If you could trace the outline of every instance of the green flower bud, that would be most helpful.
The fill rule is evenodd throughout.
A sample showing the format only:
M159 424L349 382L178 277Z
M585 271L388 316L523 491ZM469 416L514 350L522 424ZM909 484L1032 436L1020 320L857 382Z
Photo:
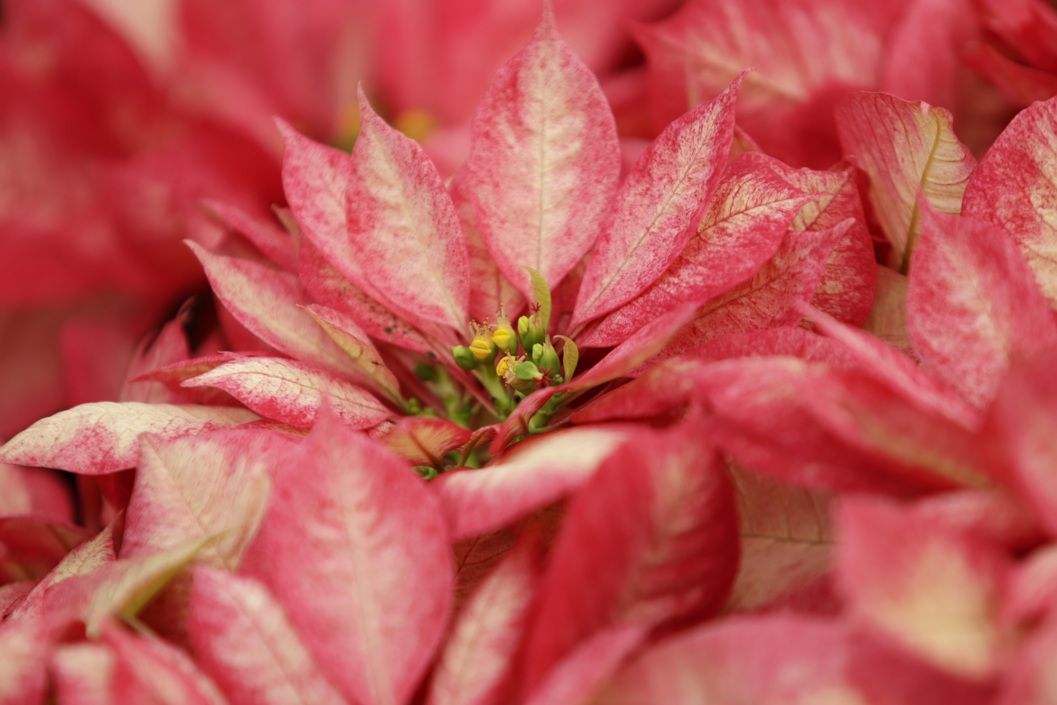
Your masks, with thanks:
M476 369L476 359L473 353L467 347L459 345L452 348L452 353L456 363L462 370L470 371Z
M546 332L543 326L537 319L534 314L531 319L525 316L521 316L518 320L518 332L522 346L526 352L530 352L535 345L544 343Z

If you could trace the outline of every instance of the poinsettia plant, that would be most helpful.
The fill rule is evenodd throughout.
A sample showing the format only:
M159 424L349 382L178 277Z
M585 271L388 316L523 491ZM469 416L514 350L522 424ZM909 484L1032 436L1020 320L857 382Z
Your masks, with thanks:
M187 338L185 308L132 363L122 401L84 404L38 422L0 448L6 505L0 515L1 700L15 702L331 703L952 702L1045 703L1053 645L1052 488L1055 326L1048 258L1049 146L1057 126L1055 103L1038 104L1018 116L979 164L956 136L950 112L883 93L841 97L833 114L843 160L829 171L795 168L761 152L735 126L745 72L670 124L624 169L614 116L595 76L563 41L547 8L532 40L496 74L475 116L465 165L447 182L419 145L384 122L361 89L359 133L351 153L315 142L281 119L285 200L275 223L227 202L210 206L231 228L212 248L189 241L222 308L218 331L201 341ZM61 469L95 480L73 505L61 485L23 465Z

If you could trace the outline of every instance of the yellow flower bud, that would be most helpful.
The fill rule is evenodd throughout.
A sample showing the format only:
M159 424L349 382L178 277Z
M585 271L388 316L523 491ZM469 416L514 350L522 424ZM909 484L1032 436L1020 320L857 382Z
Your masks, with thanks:
M505 352L511 352L513 346L516 346L516 340L512 329L508 326L500 326L492 335L492 341L497 347Z
M505 380L508 376L512 376L514 367L519 363L513 355L508 354L497 361L496 368L496 375Z

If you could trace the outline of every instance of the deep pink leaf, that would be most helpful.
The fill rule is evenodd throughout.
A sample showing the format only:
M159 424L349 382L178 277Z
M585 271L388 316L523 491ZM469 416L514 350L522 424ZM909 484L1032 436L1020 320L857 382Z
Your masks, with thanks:
M39 421L0 448L0 461L25 465L57 468L84 474L102 474L136 466L139 456L139 435L146 433L172 438L250 422L259 417L246 409L219 407L183 406L152 404L99 402L80 406Z
M788 183L765 165L739 159L728 167L691 239L665 272L634 299L607 315L581 343L602 347L619 344L636 330L672 308L690 301L704 302L722 294L749 278L776 253L793 218L811 197Z
M695 109L670 125L650 146L621 185L613 210L589 263L577 300L572 326L577 327L622 305L642 292L672 264L689 242L720 180L733 139L734 107L740 81L740 77L715 99Z
M387 125L370 107L361 91L359 98L361 113L361 128L352 156L352 170L347 189L346 209L348 234L352 257L363 264L364 279L390 300L412 315L462 331L468 319L469 269L465 242L454 206L434 166L416 143Z
M540 600L524 655L526 685L531 689L581 642L608 627L635 622L648 629L673 627L699 620L721 609L733 582L737 566L737 521L730 481L713 451L700 441L700 433L689 426L664 436L640 431L609 457L572 500L540 590Z
M1052 170L1052 145L1057 136L1057 98L1028 107L1011 121L973 173L965 193L963 213L1002 226L1020 248L1051 306L1057 305L1057 230L1051 219L1050 205L1057 199L1057 177Z
M212 201L205 204L225 222L245 237L275 264L287 271L295 271L297 264L297 245L293 237L279 228L272 222L259 219L230 204Z
M535 542L529 540L510 553L477 588L460 613L437 661L427 700L428 705L493 705L499 701L500 689L510 674L536 592L539 550Z
M841 538L836 561L839 581L854 619L922 658L953 673L972 678L984 678L997 672L1005 644L995 618L1005 569L1003 557L989 544L950 530L934 521L915 516L892 502L875 499L844 500L838 511L838 526Z
M400 418L395 424L380 427L370 434L374 438L396 455L414 465L422 465L441 467L445 456L450 452L464 446L470 439L471 433L464 428L446 419L421 416L408 416Z
M922 239L911 272L907 302L907 325L914 348L927 368L980 409L994 396L1012 359L1027 358L1057 347L1057 327L1046 301L1014 243L1001 228L969 217L949 217L936 212L924 202L919 203Z
M526 266L540 272L551 287L555 287L595 243L615 189L620 167L616 128L611 111L594 75L573 53L556 32L550 10L546 9L532 41L495 75L473 121L473 143L465 168L476 226L501 271L529 299L533 293Z
M414 470L362 434L347 429L325 416L276 475L271 508L245 561L247 573L259 578L274 593L324 674L346 698L355 702L400 705L408 701L428 666L444 631L450 607L453 572L449 537L439 509Z
M628 429L619 427L566 429L520 442L492 460L485 469L468 469L444 474L429 484L439 501L454 540L476 536L507 525L536 509L556 501L585 482L608 455L625 440Z
M357 429L371 428L390 416L391 412L370 392L345 380L310 365L282 358L254 357L231 361L182 383L185 387L208 386L224 390L261 416L299 427L312 427L325 404L344 424Z
M346 702L322 674L282 608L262 585L254 581L211 568L201 567L195 570L189 606L189 630L193 652L197 664L214 679L232 705L301 705L305 704L340 705Z
M954 136L951 112L922 103L911 103L891 95L876 93L858 93L839 102L836 117L841 141L846 157L866 174L870 183L868 197L886 238L893 248L892 259L888 264L906 274L920 234L917 194L921 190L931 205L943 212L954 214L961 212L962 195L976 162L970 151Z
M62 561L68 552L91 536L82 528L72 523L56 523L49 520L27 516L0 516L0 584L15 580L41 577Z
M127 511L121 558L154 553L215 536L217 540L203 550L202 558L231 570L236 569L246 548L254 536L267 508L271 486L270 475L297 442L281 434L239 429L164 442L149 436L142 440L137 477Z
M565 659L555 666L541 685L526 699L526 705L575 705L586 701L605 684L624 659L642 644L649 630L642 624L624 624L602 631L583 642Z
M1024 503L1031 507L1042 527L1052 536L1057 532L1057 481L1052 470L1057 459L1057 439L1052 432L1057 406L1057 368L1054 364L1054 356L1050 354L1029 364L1021 363L1002 379L996 397L986 419L983 435L994 452L994 475L1017 492Z

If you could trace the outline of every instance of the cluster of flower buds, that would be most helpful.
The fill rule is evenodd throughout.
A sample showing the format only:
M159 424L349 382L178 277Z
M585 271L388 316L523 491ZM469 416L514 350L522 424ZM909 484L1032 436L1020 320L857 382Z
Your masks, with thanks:
M469 346L456 346L451 350L456 363L463 370L475 372L496 401L499 408L511 409L515 403L506 390L510 389L523 397L542 387L557 385L571 378L574 372L578 355L575 345L570 339L558 336L564 342L562 353L557 352L547 331L550 323L550 294L546 284L538 273L530 270L533 279L536 301L529 315L521 315L517 321L516 330L502 310L498 313L494 324L474 324L473 339Z

